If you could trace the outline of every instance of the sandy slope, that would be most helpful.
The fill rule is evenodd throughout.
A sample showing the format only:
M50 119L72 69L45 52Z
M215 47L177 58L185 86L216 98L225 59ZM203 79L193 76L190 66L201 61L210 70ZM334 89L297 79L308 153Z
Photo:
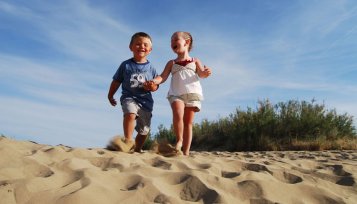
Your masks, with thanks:
M239 152L235 153L221 152L193 152L191 156L166 157L150 152L129 154L120 152L114 152L99 148L90 149L43 145L30 142L12 140L4 137L0 137L0 204L24 203L43 204L54 203L79 204L144 203L352 203L357 203L357 151L293 152Z

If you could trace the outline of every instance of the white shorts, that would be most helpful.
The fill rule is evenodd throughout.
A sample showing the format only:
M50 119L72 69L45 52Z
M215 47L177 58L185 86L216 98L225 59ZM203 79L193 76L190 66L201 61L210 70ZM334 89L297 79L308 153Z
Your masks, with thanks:
M179 96L175 96L171 95L167 97L171 105L174 101L180 100L178 101L182 101L185 105L185 107L194 107L196 108L196 112L199 112L201 108L201 97L199 95L190 93L192 94L184 94Z

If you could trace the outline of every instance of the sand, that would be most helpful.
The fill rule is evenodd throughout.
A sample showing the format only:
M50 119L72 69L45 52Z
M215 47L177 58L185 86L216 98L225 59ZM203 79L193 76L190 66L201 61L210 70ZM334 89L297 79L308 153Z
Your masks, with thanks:
M107 150L103 148L74 148L61 145L55 146L45 145L27 141L19 141L0 136L0 204L24 203L29 204L50 204L54 203L65 204L158 203L352 203L357 203L357 151L333 151L311 152L296 151L272 152L193 152L189 157L183 156L167 157L148 151L141 153L126 153Z

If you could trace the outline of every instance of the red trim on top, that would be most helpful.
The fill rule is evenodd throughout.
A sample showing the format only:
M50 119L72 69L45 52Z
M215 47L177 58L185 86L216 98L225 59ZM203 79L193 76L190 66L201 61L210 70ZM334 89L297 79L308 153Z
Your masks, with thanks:
M183 66L185 66L190 63L194 61L194 58L192 58L188 60L179 61L175 61L176 64Z

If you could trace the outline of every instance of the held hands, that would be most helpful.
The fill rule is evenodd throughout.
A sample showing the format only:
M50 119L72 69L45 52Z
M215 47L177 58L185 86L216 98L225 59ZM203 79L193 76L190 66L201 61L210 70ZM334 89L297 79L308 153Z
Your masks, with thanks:
M155 81L146 81L145 83L144 81L143 88L147 91L151 91L153 92L157 90L158 89L158 85L153 82ZM116 106L117 104L117 102L112 95L108 94L108 99L110 103L112 106Z
M151 91L153 92L157 90L158 89L158 85L154 83L154 81L152 80L150 81L148 81L144 82L143 86L146 91Z

